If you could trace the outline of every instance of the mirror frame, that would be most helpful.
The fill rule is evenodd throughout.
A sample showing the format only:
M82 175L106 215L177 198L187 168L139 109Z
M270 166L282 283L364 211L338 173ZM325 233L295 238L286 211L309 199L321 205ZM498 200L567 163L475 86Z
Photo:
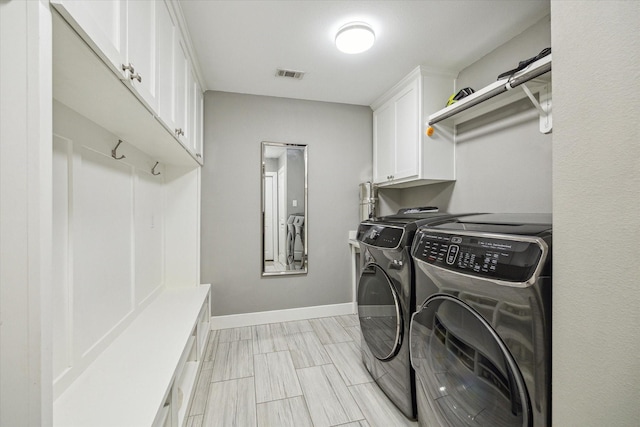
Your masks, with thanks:
M262 277L290 275L306 275L308 272L308 144L297 144L267 141L262 141L261 144L261 241L261 273ZM271 271L267 272L265 269L265 179L266 157L265 158L266 148L270 146L275 147L302 149L304 161L304 200L303 204L304 210L303 247L302 259L303 263L301 269L297 270Z

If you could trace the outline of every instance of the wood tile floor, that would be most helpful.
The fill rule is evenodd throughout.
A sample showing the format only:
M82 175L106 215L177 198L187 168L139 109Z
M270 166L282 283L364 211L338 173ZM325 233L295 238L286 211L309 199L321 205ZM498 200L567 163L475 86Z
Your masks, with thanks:
M286 427L323 426L370 427L418 426L416 422L410 422L388 399L373 381L361 362L360 347L361 336L357 315L342 316L211 331L207 348L186 425L190 427L234 426L241 427Z

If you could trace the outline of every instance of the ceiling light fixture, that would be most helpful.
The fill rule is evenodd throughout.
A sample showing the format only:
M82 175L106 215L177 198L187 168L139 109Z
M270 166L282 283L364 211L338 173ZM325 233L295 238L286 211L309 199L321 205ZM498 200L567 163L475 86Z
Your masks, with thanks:
M342 52L350 54L355 54L363 52L371 48L375 41L375 35L372 29L368 24L361 22L352 22L341 27L336 34L335 41L336 47Z

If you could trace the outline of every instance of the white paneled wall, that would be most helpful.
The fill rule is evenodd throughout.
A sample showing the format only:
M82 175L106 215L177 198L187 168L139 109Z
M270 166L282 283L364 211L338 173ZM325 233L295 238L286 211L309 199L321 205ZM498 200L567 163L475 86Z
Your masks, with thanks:
M165 211L166 231L164 245L165 251L165 280L168 287L176 287L189 286L194 283L200 283L200 199L201 195L200 180L201 168L187 170L178 166L167 166L165 170L165 189L166 199L171 202L166 204Z
M132 167L121 161L116 161L107 153L94 151L90 140L74 141L74 156L79 164L72 166L72 186L73 210L70 214L72 231L71 236L73 271L72 291L74 324L74 348L83 358L115 326L133 310L132 301L134 290L132 279L132 244L133 178Z
M117 161L110 153L119 140L116 136L60 103L54 102L53 182L53 297L54 301L53 354L54 394L58 394L71 383L164 286L165 173L162 164L155 168L158 175L152 174L154 160L125 142L118 147L117 155L126 157Z
M135 173L136 184L134 205L135 213L135 275L134 279L135 285L135 301L138 305L142 304L153 295L159 284L164 282L164 270L157 267L163 265L164 253L164 196L163 187L158 184L158 176L153 176L150 170L137 169Z
M71 198L69 189L70 185L70 179L69 160L72 155L72 142L54 134L53 141L53 175L52 179L56 194L52 202L53 215L52 256L52 297L53 317L52 322L54 326L52 339L53 347L53 374L55 378L63 374L72 364L71 348L72 344L71 317L71 274L70 231L69 218Z

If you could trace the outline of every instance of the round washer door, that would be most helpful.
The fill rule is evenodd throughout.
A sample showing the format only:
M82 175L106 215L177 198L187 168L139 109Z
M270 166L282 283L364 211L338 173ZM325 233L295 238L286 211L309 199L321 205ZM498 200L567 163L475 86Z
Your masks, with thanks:
M484 318L466 303L452 296L437 294L428 299L412 317L410 334L411 362L416 372L417 386L421 389L418 395L419 414L426 413L442 425L454 427L466 426L517 427L531 427L531 415L530 404L521 372L505 344Z
M379 360L388 360L394 357L399 350L402 342L402 313L397 292L394 287L391 280L381 267L375 264L369 264L363 269L358 286L358 313L363 337L372 353Z

